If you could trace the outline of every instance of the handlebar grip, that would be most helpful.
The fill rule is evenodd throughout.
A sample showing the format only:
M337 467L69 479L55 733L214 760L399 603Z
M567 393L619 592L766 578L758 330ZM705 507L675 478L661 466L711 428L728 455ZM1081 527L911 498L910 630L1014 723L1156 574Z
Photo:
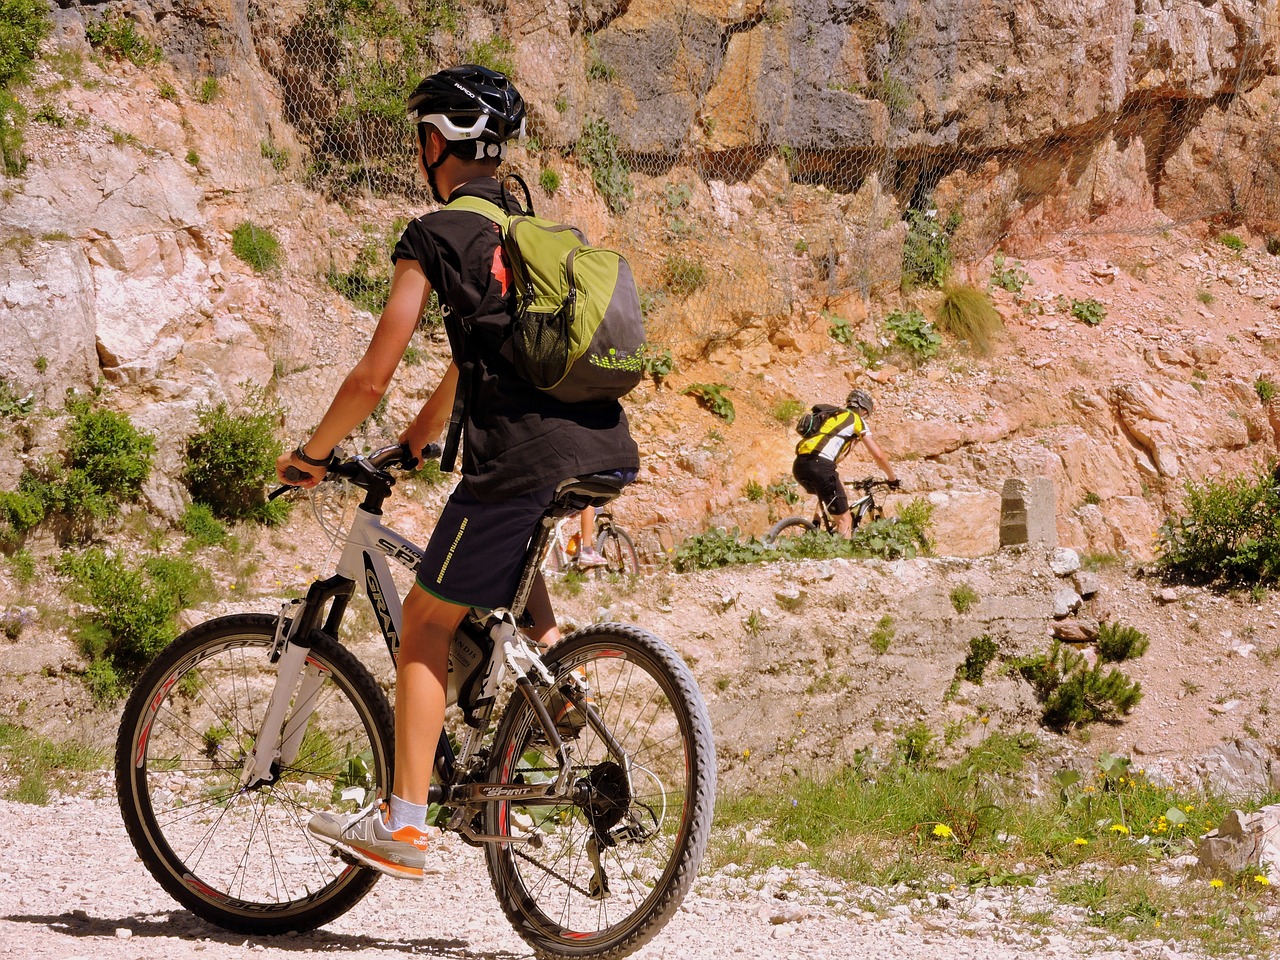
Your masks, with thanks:
M429 443L423 450L421 455L423 460L437 460L442 456L443 448L440 443Z
M312 477L312 475L303 471L292 465L288 465L284 471L284 478L288 481L295 483Z

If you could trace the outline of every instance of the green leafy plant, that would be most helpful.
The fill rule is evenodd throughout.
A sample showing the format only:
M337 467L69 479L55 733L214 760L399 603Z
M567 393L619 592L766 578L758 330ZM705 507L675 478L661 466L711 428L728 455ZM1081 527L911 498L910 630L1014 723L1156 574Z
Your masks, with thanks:
M1280 256L1280 236L1274 235L1269 235L1265 240L1265 248L1268 254L1275 256Z
M185 161L192 166L198 167L200 160L198 153L193 149L189 149L185 157Z
M178 525L188 537L191 546L198 548L219 545L227 539L227 532L225 525L215 516L211 507L203 503L193 502L187 506Z
M988 286L998 287L1015 294L1020 294L1026 285L1031 283L1030 276L1017 261L1009 261L1002 252L997 251L993 259L993 269Z
M979 602L980 598L976 590L968 584L959 584L950 591L950 601L956 612L962 615L966 613Z
M823 311L823 316L828 322L827 333L830 338L844 345L852 344L854 337L854 332L849 322L846 318Z
M908 290L918 287L941 288L951 272L952 263L951 238L960 223L959 215L953 212L942 225L938 221L938 211L934 209L909 209L906 216L908 231L904 245L902 267L902 286Z
M228 520L249 519L268 524L281 523L287 514L287 505L281 500L267 502L264 488L275 478L275 462L284 449L276 434L276 427L284 414L278 404L268 400L262 387L245 384L243 412L233 413L224 400L215 406L201 408L198 414L198 431L187 440L184 478L194 499L208 505L215 517Z
M936 759L937 755L933 733L922 720L900 730L894 745L896 758L904 767L920 769L930 766Z
M85 30L86 38L94 49L116 60L127 60L140 67L159 62L163 59L163 52L160 47L139 33L135 21L122 14L108 14L86 24Z
M216 76L209 75L203 78L197 88L195 94L195 98L202 104L210 104L220 95L220 84Z
M539 178L539 183L543 190L550 194L554 194L559 188L561 184L561 178L559 173L553 169L549 168L543 168L540 173Z
M621 152L621 142L617 135L613 133L607 121L598 117L587 121L575 148L575 155L591 169L594 184L610 210L615 215L623 212L634 197L634 188L630 178L631 170Z
M975 354L988 357L993 351L995 339L1004 331L1004 323L988 293L974 287L965 285L947 285L943 292L943 298L939 307L937 326L960 341L966 343Z
M271 139L260 142L260 152L262 157L269 161L274 170L282 173L288 166L290 154L287 149L277 147Z
M85 679L97 699L109 702L123 694L151 659L177 635L176 614L187 606L211 596L210 580L207 572L187 558L152 557L133 567L118 553L108 554L97 546L81 553L65 553L56 564L57 572L71 579L71 595L89 608L77 621L77 639L89 665Z
M350 270L342 272L332 267L327 276L329 286L357 306L378 316L385 306L390 292L390 272L391 254L408 221L397 219L387 231L369 227L364 228L364 241ZM433 291L424 318L438 311L438 299Z
M1235 252L1240 252L1246 249L1247 245L1243 239L1236 235L1231 233L1222 233L1217 238L1218 242L1229 249Z
M279 241L272 232L245 220L233 229L232 236L232 250L235 256L252 267L258 274L274 270L282 261L282 249Z
M894 310L886 319L885 324L898 346L905 350L915 363L922 362L935 356L941 348L942 338L920 310L914 309L904 311Z
M1269 379L1263 376L1259 376L1254 383L1254 390L1260 401L1264 405L1269 404L1276 394L1276 385Z
M1105 306L1094 298L1083 300L1072 299L1070 303L1070 312L1073 318L1089 326L1098 326L1105 318L1107 314Z
M646 343L642 348L641 364L644 374L658 384L675 370L675 362L670 348L657 351L651 345Z
M778 500L787 505L793 505L799 502L801 498L796 482L791 478L785 478L766 486L765 491L767 497Z
M35 406L33 394L29 393L22 395L7 381L0 379L0 417L15 418L24 417L31 413Z
M1166 573L1198 582L1222 581L1245 585L1257 583L1272 584L1280 577L1280 530L1273 519L1280 515L1280 492L1271 469L1264 463L1252 474L1244 474L1220 480L1188 481L1185 488L1181 515L1168 518L1157 531L1158 564Z
M725 393L732 388L723 384L695 383L687 386L682 390L682 394L693 396L699 404L727 423L732 424L736 415L735 409L732 401Z
M749 478L744 487L744 495L749 502L760 502L764 500L765 496L765 491L763 486L757 481Z

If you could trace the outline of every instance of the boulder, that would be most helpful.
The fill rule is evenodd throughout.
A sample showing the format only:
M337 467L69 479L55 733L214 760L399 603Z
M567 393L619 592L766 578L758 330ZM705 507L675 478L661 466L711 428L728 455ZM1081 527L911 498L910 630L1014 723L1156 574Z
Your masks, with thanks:
M1201 837L1197 849L1200 868L1203 872L1230 878L1244 870L1257 870L1273 884L1280 884L1280 804L1272 804L1252 813L1233 810L1228 813L1220 826Z

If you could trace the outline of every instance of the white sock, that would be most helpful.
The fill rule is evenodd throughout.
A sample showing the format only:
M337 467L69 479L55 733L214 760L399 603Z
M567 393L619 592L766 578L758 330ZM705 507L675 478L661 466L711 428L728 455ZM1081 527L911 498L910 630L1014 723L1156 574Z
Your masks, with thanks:
M428 809L427 805L413 804L393 794L389 799L387 826L388 830L392 832L406 826L412 826L420 829L424 829Z

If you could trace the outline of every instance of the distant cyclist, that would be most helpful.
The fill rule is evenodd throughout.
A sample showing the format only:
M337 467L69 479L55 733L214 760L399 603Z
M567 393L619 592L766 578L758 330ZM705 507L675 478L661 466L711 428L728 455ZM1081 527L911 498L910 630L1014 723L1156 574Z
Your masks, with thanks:
M850 536L852 528L848 497L836 467L856 442L861 441L888 481L896 487L899 482L886 456L871 436L866 421L874 411L874 403L867 391L856 389L849 393L844 407L824 404L815 404L809 417L810 427L796 447L793 475L803 490L820 498L825 505L838 532L845 537Z

